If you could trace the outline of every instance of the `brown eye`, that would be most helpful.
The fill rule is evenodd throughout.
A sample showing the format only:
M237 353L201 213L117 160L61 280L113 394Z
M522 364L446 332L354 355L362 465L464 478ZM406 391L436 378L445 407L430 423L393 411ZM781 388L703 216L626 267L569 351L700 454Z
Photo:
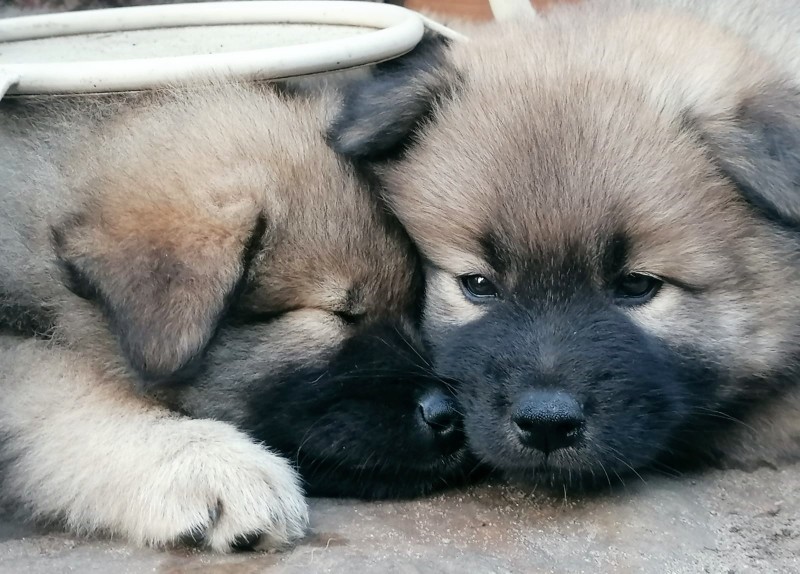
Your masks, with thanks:
M481 275L465 275L460 278L463 290L468 298L474 301L483 301L490 299L497 298L499 295L498 291L494 284L485 277Z
M620 303L628 305L637 305L645 303L652 299L663 284L663 281L656 277L640 273L632 273L623 277L616 286L614 292L614 296Z

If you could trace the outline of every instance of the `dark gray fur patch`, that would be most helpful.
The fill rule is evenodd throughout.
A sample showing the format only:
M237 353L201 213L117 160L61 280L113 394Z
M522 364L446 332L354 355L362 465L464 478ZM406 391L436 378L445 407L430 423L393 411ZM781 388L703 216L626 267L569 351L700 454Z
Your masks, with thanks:
M741 104L735 118L729 121L714 121L714 128L703 131L702 138L710 147L717 165L738 187L745 199L771 219L790 228L800 230L800 89L784 84L774 84Z
M356 159L376 160L387 159L399 155L408 144L415 130L430 116L436 103L447 97L456 88L452 79L458 76L453 74L446 60L447 39L428 32L416 48L403 57L380 64L375 68L373 76L354 83L345 89L342 106L328 133L329 144L337 152Z

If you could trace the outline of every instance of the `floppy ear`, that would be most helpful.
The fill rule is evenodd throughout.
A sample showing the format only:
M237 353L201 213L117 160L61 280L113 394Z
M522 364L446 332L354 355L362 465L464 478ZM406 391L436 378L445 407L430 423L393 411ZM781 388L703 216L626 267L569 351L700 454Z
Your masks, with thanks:
M378 64L370 77L355 82L344 89L342 105L328 132L328 140L332 148L339 153L356 159L379 160L395 156L405 147L414 131L431 113L436 103L452 93L459 81L458 74L447 58L447 39L427 32L420 43L409 53L399 58Z
M771 219L791 228L800 229L800 89L783 84L772 84L761 89L760 93L743 101L738 108L734 117L712 119L703 124L704 137L722 171L732 179L747 200Z
M132 366L149 382L156 382L175 373L201 354L214 334L219 320L237 289L250 257L254 254L265 228L264 217L253 218L252 211L231 216L220 208L217 213L202 210L188 202L184 205L124 201L111 208L106 206L89 209L53 230L54 245L59 259L66 272L73 291L102 305L123 351Z

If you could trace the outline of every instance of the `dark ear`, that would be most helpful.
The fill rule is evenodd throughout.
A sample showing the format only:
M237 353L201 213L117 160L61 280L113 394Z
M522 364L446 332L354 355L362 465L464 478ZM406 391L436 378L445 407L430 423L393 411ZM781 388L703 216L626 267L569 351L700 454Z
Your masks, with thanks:
M721 169L734 181L746 199L768 217L790 228L800 229L800 89L782 84L773 84L762 88L760 93L743 101L734 117L707 121L703 127L704 137Z
M92 209L53 230L54 247L73 291L102 305L123 352L132 366L149 382L158 382L180 370L202 353L215 332L219 319L229 303L264 232L264 218L251 215L226 221L190 206L138 205L131 201L118 209Z
M328 132L328 141L335 151L349 157L358 159L379 160L394 156L402 150L419 124L430 115L436 102L450 95L459 81L457 72L447 58L447 40L440 36L427 32L421 42L409 53L399 58L385 62L376 66L371 76L355 82L344 89L342 105Z

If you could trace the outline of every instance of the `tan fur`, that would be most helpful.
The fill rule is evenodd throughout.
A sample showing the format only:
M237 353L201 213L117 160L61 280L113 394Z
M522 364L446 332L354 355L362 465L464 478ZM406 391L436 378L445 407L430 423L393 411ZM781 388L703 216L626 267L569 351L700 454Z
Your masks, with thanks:
M45 98L4 103L3 194L8 197L0 231L9 249L0 262L4 278L0 292L0 318L13 317L30 302L36 339L0 336L0 461L4 461L2 495L19 502L37 519L62 521L75 532L117 535L138 544L167 545L189 535L216 551L228 551L245 536L261 536L266 547L281 547L303 535L309 517L298 477L290 464L227 423L185 418L134 392L151 378L168 377L203 355L235 290L242 289L236 310L239 314L283 313L251 341L238 342L220 333L215 348L237 353L231 367L266 377L292 363L316 364L337 348L350 328L335 312L384 317L407 307L411 291L407 242L386 234L379 210L348 167L323 142L327 102L280 98L267 89L213 85L205 90L57 102ZM66 289L72 281L75 292L94 300L92 304Z
M132 393L121 375L114 376L99 365L87 364L87 356L59 349L44 341L28 341L6 336L0 338L0 379L5 398L0 405L0 431L15 437L7 442L4 454L15 459L5 470L3 489L16 495L36 519L59 522L81 534L112 534L139 544L161 545L180 542L181 537L195 535L212 549L226 552L242 533L265 533L265 547L282 545L304 534L307 512L296 474L288 462L264 449L225 422L184 419Z
M530 194L514 187L529 186L531 181L519 179L521 166L513 151L520 133L543 147L559 150L558 165L548 165L553 155L543 150L542 158L526 157L521 164L540 171L542 179L561 170L569 185L594 195L594 202L612 201L632 211L626 221L637 238L642 254L631 266L696 283L723 285L740 280L734 267L721 265L739 237L737 254L748 259L762 276L747 294L751 317L726 316L725 300L719 302L719 325L699 325L694 340L703 345L704 332L731 333L731 341L713 339L714 351L724 350L731 368L749 371L781 360L780 347L766 342L786 340L798 315L753 292L758 288L770 292L774 284L791 284L797 272L765 258L774 247L770 231L753 222L734 191L712 178L713 168L690 159L690 142L668 141L668 123L679 121L681 111L690 106L701 117L723 117L772 78L773 64L748 50L747 42L687 16L654 10L656 14L608 10L605 6L565 9L548 21L486 25L469 43L453 48L452 61L468 75L467 87L443 113L447 120L425 132L420 148L387 177L393 191L391 200L415 238L437 265L457 275L484 272L485 263L454 264L445 250L460 249L474 256L479 250L471 243L496 215L498 199L506 197L506 216L526 231L532 244L604 223L587 221L571 194ZM585 156L570 143L577 135L549 121L566 109L580 118L581 138L594 138L598 146L591 157ZM623 160L632 167L625 179L584 181L569 166L596 165L585 173L612 173L601 162L618 163ZM628 108L627 87L612 80L630 75L646 78L648 103L639 110ZM687 332L696 313L684 305L681 313L659 316L652 328L668 333ZM647 171L648 148L672 149L674 172ZM615 116L640 125L641 140L615 139L609 125ZM753 346L725 327L737 324L755 340L767 338L764 344ZM597 47L602 46L603 83L592 83L592 68L598 64ZM674 222L674 226L652 225L649 219ZM659 47L656 52L638 49L643 45ZM789 307L800 306L789 292ZM800 82L800 63L792 71ZM485 197L489 189L504 195ZM793 50L781 56L793 61ZM704 59L691 66L699 53Z

